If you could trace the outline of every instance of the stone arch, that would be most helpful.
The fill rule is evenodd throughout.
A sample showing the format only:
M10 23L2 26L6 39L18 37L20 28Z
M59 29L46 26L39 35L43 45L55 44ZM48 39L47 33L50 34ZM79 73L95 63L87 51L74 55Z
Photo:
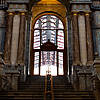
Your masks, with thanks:
M33 33L34 29L33 28L35 23L38 18L42 16L47 14L51 14L56 16L60 18L61 19L63 23L65 28L64 27L65 39L66 43L65 41L65 46L66 50L64 51L67 51L67 24L66 13L67 12L66 7L64 7L61 3L60 7L57 8L59 9L55 9L55 8L53 5L50 9L50 6L48 10L48 7L45 7L44 9L43 4L41 7L41 4L38 8L37 5L38 7L37 3L36 5L32 7L31 11L33 16L31 19L31 41L30 45L31 43L30 48L30 59L33 59L32 48L34 47L32 46L33 40ZM65 64L66 67L67 65L67 56L64 58L66 59ZM32 60L30 61L31 67L32 69L33 64ZM66 72L67 68L64 69L66 69L64 73L68 72L67 71ZM65 55L67 55L67 52L66 53ZM32 72L31 73L32 75Z

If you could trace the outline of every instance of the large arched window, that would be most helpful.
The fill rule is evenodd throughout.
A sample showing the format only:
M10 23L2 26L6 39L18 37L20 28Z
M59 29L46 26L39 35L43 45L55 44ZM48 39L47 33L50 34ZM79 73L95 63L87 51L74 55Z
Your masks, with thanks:
M63 72L63 58L64 54L63 56L64 48L64 27L62 21L57 17L53 15L45 15L41 17L36 21L34 28L33 46L34 58L34 72L32 73L36 74L45 75L47 70L51 70L51 74L54 75L61 75L65 74ZM47 44L49 48L47 50L46 44ZM45 49L42 49L42 47L43 45ZM57 49L54 49L55 48Z

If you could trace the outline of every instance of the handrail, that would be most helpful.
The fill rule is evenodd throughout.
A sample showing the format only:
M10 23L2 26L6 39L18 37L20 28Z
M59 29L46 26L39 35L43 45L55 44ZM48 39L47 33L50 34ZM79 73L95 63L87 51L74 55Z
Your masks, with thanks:
M52 100L54 100L53 88L53 83L52 74L51 76L51 86L52 96Z
M44 100L46 100L46 94L50 93L51 95L52 93L52 100L54 100L53 89L53 82L52 75L49 76L51 76L49 81L51 81L51 85L50 88L51 86L51 91L47 91L47 75L46 73L45 80L45 91Z
M46 96L47 84L47 74L45 77L45 93L44 100L46 100Z

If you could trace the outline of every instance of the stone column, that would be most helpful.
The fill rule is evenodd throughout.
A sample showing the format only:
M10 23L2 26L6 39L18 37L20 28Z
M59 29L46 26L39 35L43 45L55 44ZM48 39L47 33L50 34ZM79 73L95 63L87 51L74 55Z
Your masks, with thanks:
M18 50L17 61L17 63L23 65L24 65L25 49L25 31L26 21L26 17L25 13L21 13L20 18L20 23L19 36Z
M12 35L13 21L13 13L8 13L7 27L6 36L5 37L5 41L4 54L4 60L5 64L10 64L11 50L11 45Z
M74 64L72 65L75 65L80 64L80 49L79 40L79 36L78 23L78 17L76 13L75 14L74 12L72 21L73 31L73 52L74 60Z
M29 58L30 54L29 56L30 50L30 44L29 46L30 42L30 32L31 18L32 16L30 12L29 12L27 16L27 27L26 40L26 44L25 49L26 49L25 53L25 57L26 71L27 76L29 71L30 73L30 69L31 70L29 66L30 66Z
M92 35L90 21L90 15L91 14L87 13L85 15L85 19L86 33L86 37L87 51L87 65L92 65L93 63L93 46Z

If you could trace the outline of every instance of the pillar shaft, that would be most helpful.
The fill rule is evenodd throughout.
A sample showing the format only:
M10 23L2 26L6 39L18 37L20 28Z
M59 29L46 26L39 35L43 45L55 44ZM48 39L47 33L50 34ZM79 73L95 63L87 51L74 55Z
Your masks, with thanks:
M6 64L10 64L11 50L11 44L12 36L13 22L13 13L9 13L8 16L7 25L7 29L5 38L5 42L4 53L4 60Z
M85 17L86 31L86 37L87 51L87 61L90 62L92 61L93 63L93 46L92 35L90 21L90 15L88 14L86 14Z
M75 64L79 64L80 62L80 49L79 40L79 36L78 23L78 18L77 14L73 14L73 18L72 22L73 28L73 50L74 62Z
M20 23L19 36L18 50L17 63L20 64L24 64L25 50L25 31L26 21L26 17L25 13L21 13L20 19Z

